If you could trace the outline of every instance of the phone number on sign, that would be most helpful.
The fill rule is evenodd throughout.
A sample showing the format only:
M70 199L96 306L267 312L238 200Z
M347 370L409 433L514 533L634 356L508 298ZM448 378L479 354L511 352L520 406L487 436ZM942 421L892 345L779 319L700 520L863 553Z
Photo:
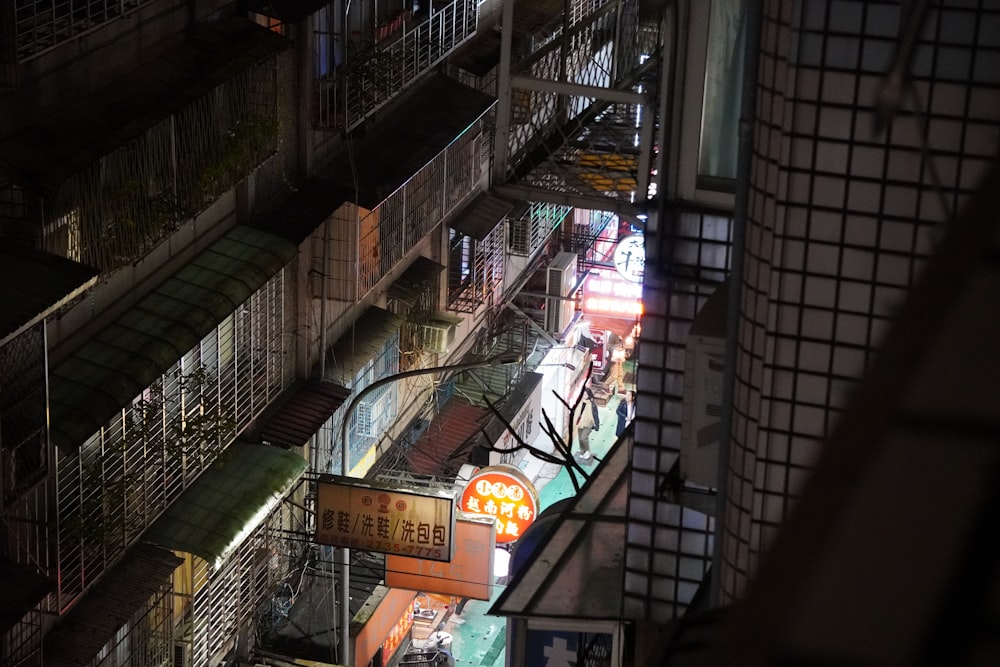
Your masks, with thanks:
M440 548L427 547L404 543L390 542L372 538L363 538L353 537L344 540L345 546L354 549L383 552L415 557L441 560L446 558L444 551Z

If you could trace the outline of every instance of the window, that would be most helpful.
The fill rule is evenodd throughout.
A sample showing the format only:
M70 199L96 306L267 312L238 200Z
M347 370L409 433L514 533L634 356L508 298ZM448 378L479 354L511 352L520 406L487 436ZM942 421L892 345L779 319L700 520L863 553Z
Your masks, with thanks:
M738 0L712 0L709 17L708 38L704 82L701 130L698 163L698 187L732 192L736 175L738 144L738 126L742 89L746 26L743 3Z
M351 415L346 416L350 419L348 434L350 445L350 466L356 465L378 441L391 425L397 414L397 386L391 383L372 392L359 403ZM380 379L398 372L399 366L399 338L398 333L387 339L378 356L369 361L354 378L354 391L360 391Z

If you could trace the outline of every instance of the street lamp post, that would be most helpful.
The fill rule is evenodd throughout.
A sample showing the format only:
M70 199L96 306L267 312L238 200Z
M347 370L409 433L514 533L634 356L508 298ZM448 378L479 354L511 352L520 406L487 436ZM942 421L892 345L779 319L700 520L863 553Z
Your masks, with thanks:
M417 376L513 364L521 361L521 354L514 352L506 352L485 359L449 365L410 370L380 378L360 391L351 399L344 413L340 433L340 440L342 455L342 475L347 477L350 467L350 448L347 439L347 429L354 410L365 397L380 388L396 381ZM341 637L340 660L345 666L349 666L351 657L349 644L350 638L350 550L344 547L340 549L342 561L341 592Z

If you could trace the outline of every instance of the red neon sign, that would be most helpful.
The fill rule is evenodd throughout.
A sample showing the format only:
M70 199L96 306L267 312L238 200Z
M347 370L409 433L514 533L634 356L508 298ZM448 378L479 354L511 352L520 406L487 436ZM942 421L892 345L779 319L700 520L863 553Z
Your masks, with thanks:
M460 508L466 512L492 517L496 522L496 543L509 543L519 538L536 517L539 503L537 493L532 483L517 467L501 464L484 468L472 476L463 491L460 501Z
M583 311L590 313L632 318L643 314L642 293L642 284L625 280L615 272L606 270L592 270L592 276L584 283L583 294Z

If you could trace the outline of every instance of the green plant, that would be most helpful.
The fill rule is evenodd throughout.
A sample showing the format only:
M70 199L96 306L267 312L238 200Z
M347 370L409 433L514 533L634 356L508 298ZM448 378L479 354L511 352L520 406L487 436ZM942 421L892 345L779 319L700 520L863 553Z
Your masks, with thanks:
M266 156L274 152L279 132L279 121L274 118L257 117L237 122L226 134L218 151L202 168L197 180L197 190L204 201L213 200L231 187L259 165Z
M145 466L129 468L122 460L138 448L160 447L168 468L171 463L186 466L193 459L204 465L219 459L235 432L236 422L232 415L220 405L214 392L215 378L208 368L200 365L186 373L178 370L175 375L176 381L167 392L162 381L155 383L126 413L121 436L106 444L100 454L81 465L81 500L78 509L62 519L63 528L76 537L93 546L122 542L127 534L142 528L143 514L121 511L131 498L137 496L146 474Z

